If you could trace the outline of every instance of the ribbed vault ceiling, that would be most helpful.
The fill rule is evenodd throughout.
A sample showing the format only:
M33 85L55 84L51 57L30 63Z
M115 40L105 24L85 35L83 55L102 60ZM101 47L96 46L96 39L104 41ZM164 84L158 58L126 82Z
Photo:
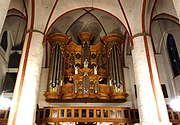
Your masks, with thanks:
M94 43L95 41L95 43L100 40L100 38L110 33L116 33L125 34L125 30L121 24L120 21L111 15L105 12L95 9L78 9L80 10L75 10L68 13L60 17L52 26L49 32L49 34L57 32L60 32L68 35L71 36L74 41L77 41L77 35L85 31L90 32L95 35Z
M84 31L88 31L95 35L94 43L100 40L100 38L110 33L119 33L125 35L125 33L133 36L136 32L140 32L141 28L141 9L140 2L133 1L129 0L118 0L110 2L106 0L94 0L93 7L91 1L83 1L77 0L78 1L69 0L72 2L59 1L56 6L56 0L40 0L36 2L37 12L39 8L40 13L39 15L43 14L43 17L39 16L35 17L35 23L36 27L33 29L39 30L45 33L45 35L59 32L69 35L73 41L77 42L77 35ZM156 52L158 52L161 45L161 39L164 32L171 31L175 29L179 28L178 20L176 12L174 7L172 1L168 0L156 0L147 2L145 12L145 26L146 32L152 34L153 41ZM4 28L10 29L11 36L14 46L19 46L23 40L23 36L28 29L25 28L28 21L27 19L30 19L29 14L31 13L25 13L27 9L28 5L27 0L16 0L11 3L10 9L6 18ZM129 31L127 33L124 27ZM125 41L129 42L130 38ZM44 20L43 24L40 20ZM26 9L21 9L24 7ZM48 23L48 19L50 20ZM45 28L47 25L47 29ZM129 51L126 53L130 53Z

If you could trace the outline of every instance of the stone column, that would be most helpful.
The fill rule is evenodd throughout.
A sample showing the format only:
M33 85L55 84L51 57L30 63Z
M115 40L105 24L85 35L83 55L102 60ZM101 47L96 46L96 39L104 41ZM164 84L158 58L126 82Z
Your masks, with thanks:
M0 16L1 14L0 19L0 33L4 24L5 19L9 8L10 2L12 0L0 0L0 7L1 5L0 10Z
M145 125L151 124L152 125L167 125L171 124L169 121L166 105L162 91L158 73L157 68L155 57L152 45L151 39L148 35L144 34L139 34L141 35L137 36L133 39L134 47L132 51L133 60L135 75L135 79L137 86L138 100L138 107L140 118L140 124Z
M144 43L144 40L143 36L138 36L133 39L133 44L134 44L132 52L133 61L135 77L135 80L137 88L137 96L138 107L140 119L140 123L143 124L151 124L156 123L159 121L158 117L158 113L156 109L157 109L152 86L151 84L150 71L148 65L148 63L146 51Z
M24 47L25 49L23 52L21 62L22 60L21 65L24 65L25 62L27 64L23 67L20 67L18 74L18 75L14 92L13 99L13 106L11 107L9 121L8 120L8 125L33 125L35 122L36 111L38 95L39 87L40 76L42 64L43 54L43 36L41 33L37 32L31 32L26 35L26 38L27 36ZM28 44L30 41L30 47ZM29 50L29 52L26 51ZM26 72L24 73L21 72Z
M157 65L155 57L154 51L152 46L151 37L147 35L146 37L147 39L147 46L149 51L149 55L152 71L151 71L153 76L152 76L153 78L152 85L155 97L157 108L158 113L160 122L165 125L170 124L167 110L166 104L162 90L161 85L161 84L158 72Z

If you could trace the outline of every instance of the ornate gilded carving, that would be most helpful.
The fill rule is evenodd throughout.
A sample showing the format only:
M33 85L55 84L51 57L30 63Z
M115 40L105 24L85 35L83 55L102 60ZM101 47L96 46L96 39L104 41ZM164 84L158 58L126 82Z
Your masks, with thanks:
M60 75L54 76L60 78L61 84L56 84L57 89L56 91L52 91L56 87L48 87L45 96L47 101L55 100L60 101L64 101L69 100L73 101L77 99L94 99L111 101L119 99L120 100L125 101L127 96L125 89L124 82L122 76L122 69L121 64L122 60L120 60L121 52L121 46L124 42L125 39L123 35L117 34L109 34L103 37L100 42L95 43L97 44L92 44L93 42L94 35L88 32L84 32L80 34L79 33L78 37L81 41L81 46L74 43L69 36L62 34L58 34L58 33L50 35L48 38L52 48L51 53L53 55L61 55L59 54L61 51L63 58L63 63L55 63L59 59L57 56L53 56L52 60L53 62L51 68L50 66L50 71L49 75L53 77L55 73ZM51 69L55 69L58 67L63 67L61 74ZM58 44L60 50L54 46ZM49 85L51 80L50 78L48 83ZM62 70L57 70L59 72Z

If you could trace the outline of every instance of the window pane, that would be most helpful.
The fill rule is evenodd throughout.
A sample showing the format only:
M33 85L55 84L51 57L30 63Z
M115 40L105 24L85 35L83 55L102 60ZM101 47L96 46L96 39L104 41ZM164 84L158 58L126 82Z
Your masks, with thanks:
M50 113L50 111L51 110L47 109L45 111L45 117L49 117Z
M136 85L134 85L135 96L137 99L137 90Z
M94 117L94 111L95 110L91 109L89 111L89 117Z
M122 118L122 111L120 110L117 111L117 116L118 118Z
M6 75L3 87L3 91L6 92L13 92L14 88L17 75L17 73L6 73Z
M103 114L104 117L108 117L108 110L105 110L104 108L103 112L104 116Z
M58 112L58 110L53 110L52 113L52 118L57 118Z
M19 67L20 57L21 59L21 54L17 53L19 52L14 52L14 53L10 55L8 66L8 68L18 68Z
M115 110L110 110L110 117L112 118L116 118Z
M97 110L96 111L96 117L99 118L101 117L101 110L99 109Z
M74 117L79 117L79 109L74 109Z
M167 39L167 48L169 56L169 57L171 64L171 65L174 75L175 78L177 76L180 75L180 61L179 56L176 45L174 37L172 34L168 34Z
M71 117L72 111L71 109L67 109L67 117Z
M130 112L131 118L132 119L134 119L134 112L132 111Z
M59 115L59 117L64 117L64 109L61 109Z
M82 117L86 117L86 109L82 109Z
M168 98L168 94L167 91L166 86L167 85L163 84L160 86L162 87L162 91L164 96L164 98Z
M125 118L128 118L129 117L128 110L124 110L124 114Z
M40 118L43 118L43 113L45 112L41 111L40 112Z

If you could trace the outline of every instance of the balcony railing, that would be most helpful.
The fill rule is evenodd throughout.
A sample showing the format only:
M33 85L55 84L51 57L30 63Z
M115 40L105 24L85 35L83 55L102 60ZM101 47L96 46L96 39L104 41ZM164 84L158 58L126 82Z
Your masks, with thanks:
M39 109L37 112L36 122L39 124L39 123L54 122L54 123L61 122L108 122L123 123L127 123L136 122L137 124L139 116L136 115L138 115L138 111L136 110L131 110L130 108L122 107L124 108L112 107L109 108L105 107L46 107L43 109Z
M4 125L5 124L7 123L9 114L9 110L0 110L0 124Z
M139 117L138 110L136 109L131 109L127 107L82 107L76 106L70 107L72 106L66 107L68 106L64 107L45 107L42 109L37 109L36 116L36 121L37 125L39 125L49 123L53 125L59 125L64 122L69 122L73 123L80 122L91 122L95 123L100 122L110 122L114 124L118 124L123 123L131 124L138 123L139 121ZM168 112L169 118L171 122L176 124L180 124L180 112L173 112L173 110L172 109L168 109ZM9 112L9 110L1 110L0 113L0 124L7 124Z

